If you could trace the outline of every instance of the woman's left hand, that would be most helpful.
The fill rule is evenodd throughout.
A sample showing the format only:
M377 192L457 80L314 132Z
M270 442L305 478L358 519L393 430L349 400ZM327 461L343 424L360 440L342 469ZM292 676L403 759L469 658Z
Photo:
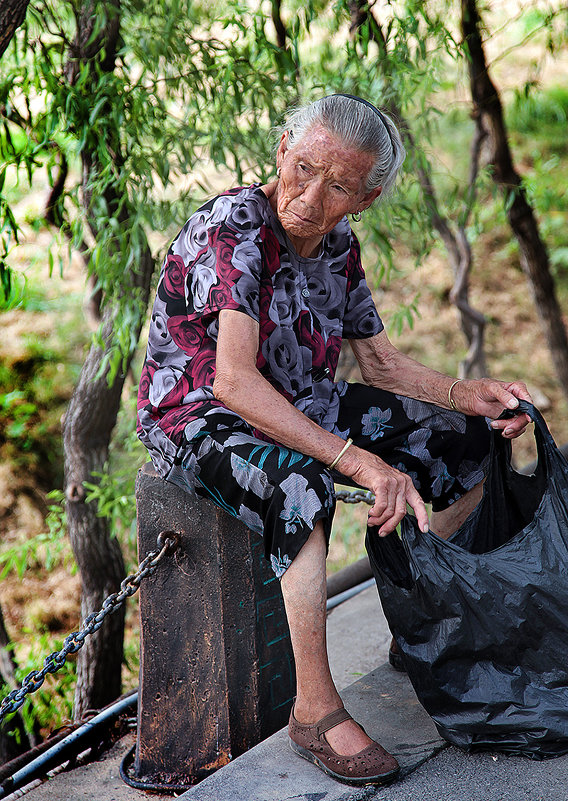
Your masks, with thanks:
M481 379L462 380L453 387L452 398L458 410L464 413L485 416L492 419L491 427L497 430L501 430L503 436L510 439L516 438L522 434L531 420L526 414L518 414L512 418L501 420L497 419L505 409L514 411L518 405L518 398L532 403L532 399L525 384L519 381L511 382L504 382L486 378Z

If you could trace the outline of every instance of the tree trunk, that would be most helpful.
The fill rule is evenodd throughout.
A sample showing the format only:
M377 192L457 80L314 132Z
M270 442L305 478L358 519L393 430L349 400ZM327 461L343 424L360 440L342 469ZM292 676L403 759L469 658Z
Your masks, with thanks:
M499 94L489 75L480 31L481 23L475 0L461 0L461 21L463 38L467 49L473 107L480 124L487 133L490 152L489 162L493 169L493 178L504 194L509 223L519 245L521 266L528 280L560 384L568 398L568 340L550 269L547 248L540 235L537 221L527 198L521 179L514 166L507 135Z
M472 251L465 232L466 222L455 226L444 216L440 210L431 174L430 164L424 157L418 168L418 177L431 223L444 244L454 278L454 285L450 294L450 299L457 308L462 329L468 344L468 353L459 368L460 378L479 378L487 375L487 370L484 349L485 316L469 303L469 277L473 262ZM381 27L366 0L350 0L349 7L351 20L350 29L351 36L357 36L363 25L369 24L369 37L379 46L380 56L378 60L379 68L386 74L388 73L389 55L386 41ZM413 135L396 98L391 98L387 104L389 112L396 118L408 144L413 151L417 150ZM479 153L477 134L472 147L472 163L470 179L470 194L473 193L476 178Z
M111 539L107 519L97 516L96 504L85 504L84 481L96 482L92 472L103 470L108 457L109 443L118 412L123 381L118 376L110 387L105 374L97 377L105 351L93 344L83 365L79 381L71 399L64 421L65 485L68 529L72 547L80 571L82 587L81 608L82 618L99 610L105 597L118 590L125 573L120 547L116 539ZM106 619L102 627L88 638L78 655L74 715L77 720L89 709L100 709L120 695L123 651L124 608ZM112 320L108 320L106 333L109 337Z
M29 3L29 0L3 0L0 4L0 59L6 50L15 32L24 21Z
M92 474L103 470L108 458L111 437L119 409L125 373L117 375L111 385L108 381L108 368L102 369L112 343L112 329L118 310L108 301L104 308L102 322L102 345L92 344L83 366L78 384L71 399L64 421L65 483L69 536L81 574L82 588L81 608L83 617L99 610L105 597L118 590L125 573L121 551L117 540L112 538L107 519L97 516L96 504L86 504L84 482L97 483L97 478ZM102 627L88 638L78 654L78 677L75 695L74 716L79 720L88 709L101 708L119 696L121 689L121 671L123 655L124 612L123 608L106 618ZM118 9L114 3L107 4L108 21L99 37L93 38L94 16L89 2L82 9L77 19L77 35L66 73L70 82L76 79L81 61L85 62L102 54L96 68L112 70L119 37ZM147 304L154 264L150 249L145 247L138 263L124 277L123 292L141 291L142 303ZM90 177L98 171L97 157L83 151L83 196L86 219L95 238L99 232L91 210ZM129 217L128 200L122 203L111 185L105 193L107 208L118 210L115 215L121 224ZM116 142L111 142L108 151L114 153L118 171L120 167L120 150ZM134 332L137 341L144 320L140 319Z

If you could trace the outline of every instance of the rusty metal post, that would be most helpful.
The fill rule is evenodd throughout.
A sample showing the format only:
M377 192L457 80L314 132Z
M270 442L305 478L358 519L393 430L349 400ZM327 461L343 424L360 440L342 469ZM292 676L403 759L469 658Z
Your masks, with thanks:
M147 578L140 586L141 654L137 744L134 768L136 779L152 782L171 783L200 780L286 724L295 690L295 676L290 640L279 583L265 560L261 538L207 500L194 499L178 487L159 478L149 463L139 472L136 487L139 557L154 549L159 532L172 529L180 535L180 548L170 557L163 559L155 574Z

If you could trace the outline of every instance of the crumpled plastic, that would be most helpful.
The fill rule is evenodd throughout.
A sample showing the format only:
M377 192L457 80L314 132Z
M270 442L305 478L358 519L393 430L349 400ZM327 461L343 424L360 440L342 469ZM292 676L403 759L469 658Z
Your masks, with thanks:
M381 539L371 528L365 540L383 608L419 701L433 719L442 738L466 750L493 750L540 759L568 753L568 463L557 447L539 411L522 400L518 411L527 412L535 423L538 463L532 476L518 474L511 465L511 443L498 433L493 434L488 475L481 503L448 542L431 533L421 533L413 516L407 515L402 522L400 538L395 533Z

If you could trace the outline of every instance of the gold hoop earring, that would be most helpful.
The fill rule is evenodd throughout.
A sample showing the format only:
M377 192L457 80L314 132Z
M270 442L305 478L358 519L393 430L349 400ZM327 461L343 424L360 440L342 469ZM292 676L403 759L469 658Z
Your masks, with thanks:
M358 222L361 221L362 217L362 213L361 211L357 211L357 212L351 214L351 217L354 222Z

